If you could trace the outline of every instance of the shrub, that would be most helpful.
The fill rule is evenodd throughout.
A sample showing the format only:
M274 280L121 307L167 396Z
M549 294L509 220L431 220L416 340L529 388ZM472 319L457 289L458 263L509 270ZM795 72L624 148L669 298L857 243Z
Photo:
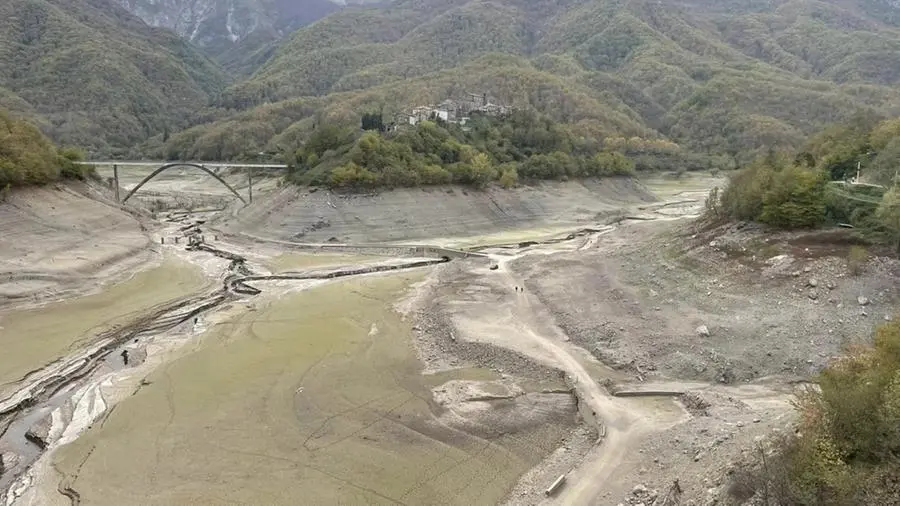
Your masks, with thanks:
M858 275L862 273L868 260L868 251L863 246L853 245L849 250L847 256L847 266L852 275Z
M24 121L12 118L0 110L0 186L9 185L13 186L29 184L43 184L58 178L60 174L58 155L50 141L34 126Z
M515 167L504 169L500 177L499 182L503 187L508 189L513 187L517 185L518 181L518 175Z
M728 217L738 220L756 220L762 211L764 193L770 188L775 174L775 167L758 160L749 166L732 175L726 188L722 193L721 202L722 209Z
M800 397L798 404L801 416L798 426L798 436L789 436L776 443L777 453L770 458L764 453L756 458L756 462L737 474L731 488L736 499L760 492L767 504L810 506L839 506L855 504L897 504L900 491L896 478L900 472L900 322L890 322L877 328L873 345L855 347L845 356L832 362L819 376L819 390L810 389Z
M365 188L375 186L378 182L378 176L367 169L360 166L352 162L332 170L330 176L330 184L337 187L352 188Z
M711 189L705 201L705 217L710 220L717 220L721 218L721 199L718 185Z
M825 182L820 173L795 166L788 166L777 172L771 181L771 185L763 195L762 207L758 221L782 228L805 228L814 227L824 222L825 216L825 197L824 192Z
M452 174L442 167L438 165L431 164L429 165L425 165L421 171L421 180L423 184L435 185L440 184L446 184L452 182Z

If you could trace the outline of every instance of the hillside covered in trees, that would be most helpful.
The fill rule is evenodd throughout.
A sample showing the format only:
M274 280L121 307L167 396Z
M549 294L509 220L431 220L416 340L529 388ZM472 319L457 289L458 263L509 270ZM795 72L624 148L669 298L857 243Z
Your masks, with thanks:
M900 113L900 34L894 5L873 0L841 1L786 0L713 2L705 0L673 2L603 0L544 2L522 0L468 1L397 0L388 7L348 8L297 31L250 77L227 88L204 116L204 124L170 139L165 150L177 157L235 156L262 151L292 152L310 133L319 119L347 125L357 123L360 112L381 109L387 115L469 92L488 92L509 105L542 113L556 121L576 126L582 134L597 137L665 138L693 151L726 155L744 162L769 148L798 148L809 135L832 122L845 122L857 114L888 115ZM146 146L159 149L160 138Z
M254 157L261 152L288 156L304 145L317 125L356 126L362 113L380 111L386 119L411 108L474 92L491 94L504 103L566 125L578 137L675 142L683 151L730 158L732 167L772 148L797 149L822 126L859 116L886 117L900 113L900 10L895 2L884 0L757 0L657 2L652 0L493 0L397 0L385 6L349 6L247 54L219 55L219 65L170 30L150 27L111 0L11 0L0 4L0 104L16 114L31 117L54 141L82 146L95 156L227 159Z
M727 187L720 194L717 188L707 200L708 218L721 219L756 221L781 228L807 228L827 224L848 226L857 230L861 238L894 244L900 255L900 118L874 122L859 118L853 123L831 125L809 138L799 150L777 152L773 150L750 163L732 176Z
M520 181L630 175L637 170L659 170L716 169L729 160L690 153L669 141L617 138L608 138L603 142L595 138L579 135L576 128L530 111L517 111L501 117L474 115L464 127L437 119L384 132L382 117L377 114L364 115L362 134L356 128L325 124L318 126L302 147L287 156L293 180L306 184L321 184L340 188L405 187L422 185L456 183L481 187L495 181L508 188Z
M223 87L226 81L225 74L196 49L167 30L151 28L109 0L4 0L0 5L0 105L16 114L31 117L57 142L76 145L104 155L128 155L130 148L149 137L182 128L194 119L196 111L207 104L211 96Z
M34 126L25 121L13 118L4 110L0 108L0 202L4 199L11 187L44 184L62 178L71 178L82 179L92 174L91 169L74 163L82 157L81 151L71 149L57 150L51 142Z

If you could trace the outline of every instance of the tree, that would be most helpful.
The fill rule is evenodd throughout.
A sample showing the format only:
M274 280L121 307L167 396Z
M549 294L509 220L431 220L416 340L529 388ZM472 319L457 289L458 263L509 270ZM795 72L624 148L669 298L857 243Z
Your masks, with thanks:
M895 184L884 196L876 211L876 218L891 232L896 243L897 253L900 257L900 186Z
M762 209L758 218L761 222L783 228L805 228L817 226L825 220L825 211L824 180L819 172L788 165L775 174L770 187L763 195Z
M500 177L499 182L503 187L508 189L516 186L518 182L518 175L515 166L510 163L511 167L504 167Z
M11 186L34 184L43 184L56 179L60 176L60 165L71 160L67 160L60 157L52 144L36 127L24 121L12 118L0 110L0 188Z
M324 124L315 129L303 147L305 153L315 153L319 158L327 151L336 149L347 144L353 140L353 134L350 129L331 124Z
M874 150L882 150L893 140L900 139L900 118L897 118L885 121L876 126L870 134L870 142Z
M385 126L383 122L383 115L380 113L363 113L361 120L361 126L362 130L369 130L383 132L385 131Z
M900 135L890 141L878 152L868 170L869 174L868 180L871 182L877 182L888 185L895 183L895 179L900 171Z
M491 161L485 153L479 153L473 157L470 163L471 169L471 183L477 187L483 187L495 178L496 172Z

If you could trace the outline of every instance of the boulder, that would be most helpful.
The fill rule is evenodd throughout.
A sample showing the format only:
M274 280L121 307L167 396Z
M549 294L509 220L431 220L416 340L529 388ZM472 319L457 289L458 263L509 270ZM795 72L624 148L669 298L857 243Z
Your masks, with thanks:
M817 279L813 278L810 278L807 283L809 287L813 287L813 288L817 287L819 283L818 283Z
M869 299L866 297L860 295L857 299L859 305L864 306L869 304Z
M29 441L35 444L42 449L46 449L50 442L49 439L50 433L52 426L52 417L49 415L44 417L29 428L24 437Z
M704 337L708 337L710 336L710 332L707 326L705 325L701 325L696 328L696 333L700 336Z

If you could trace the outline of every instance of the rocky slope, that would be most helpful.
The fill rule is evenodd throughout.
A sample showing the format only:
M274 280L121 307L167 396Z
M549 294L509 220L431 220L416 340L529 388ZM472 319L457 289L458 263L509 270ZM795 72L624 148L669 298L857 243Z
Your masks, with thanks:
M295 30L328 15L348 3L343 1L319 0L116 0L120 5L152 26L167 28L206 51L227 68L239 73L253 70L271 55L277 42Z

